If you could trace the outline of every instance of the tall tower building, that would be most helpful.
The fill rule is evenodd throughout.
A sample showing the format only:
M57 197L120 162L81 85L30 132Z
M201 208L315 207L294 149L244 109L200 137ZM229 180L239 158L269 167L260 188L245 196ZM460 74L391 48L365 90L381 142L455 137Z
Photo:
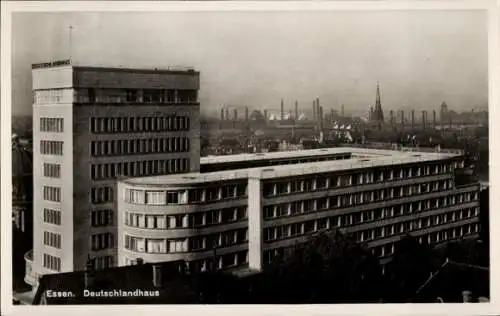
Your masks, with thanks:
M83 270L90 259L96 269L110 267L116 265L117 223L114 200L116 196L115 187L116 179L190 172L199 171L200 162L199 109L198 93L199 87L199 72L192 70L161 70L90 67L73 65L68 61L32 65L34 100L33 106L34 214L33 220L34 246L26 260L27 267L26 282L36 288L39 275L61 272ZM155 195L146 196L138 194L138 199L155 200ZM130 217L126 222L136 220Z

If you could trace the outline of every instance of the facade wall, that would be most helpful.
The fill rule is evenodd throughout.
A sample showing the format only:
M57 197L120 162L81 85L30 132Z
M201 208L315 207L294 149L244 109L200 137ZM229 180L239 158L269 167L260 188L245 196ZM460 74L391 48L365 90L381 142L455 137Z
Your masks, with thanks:
M33 191L34 195L33 200L33 271L35 275L51 273L73 271L73 256L68 254L73 254L73 140L72 93L63 93L63 97L54 98L34 103L33 108ZM41 122L43 118L54 118L63 119L62 131L54 132L41 132ZM42 142L62 142L62 154L43 154L42 151L51 148L42 148ZM60 189L59 201L49 201L44 198L44 186ZM48 177L44 172L44 164L60 165L60 177ZM50 241L44 239L44 232L60 235L60 245L50 246L43 244ZM60 224L56 221L47 219L45 208L60 213ZM49 255L54 258L50 264L53 269L44 267L44 255ZM38 73L34 73L34 82L41 81L49 85L51 81L44 81L39 78ZM64 82L56 81L57 85L64 85ZM45 143L45 147L51 143ZM47 79L44 75L40 77ZM56 263L53 261L61 261Z

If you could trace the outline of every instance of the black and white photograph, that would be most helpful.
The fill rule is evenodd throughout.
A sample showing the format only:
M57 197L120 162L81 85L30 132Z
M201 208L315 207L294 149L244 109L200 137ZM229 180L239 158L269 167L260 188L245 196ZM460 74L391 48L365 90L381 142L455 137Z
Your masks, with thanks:
M11 208L4 210L2 239L9 237L9 252L2 251L2 261L9 261L12 296L8 303L15 309L27 305L213 305L387 304L413 303L487 305L491 303L490 191L491 175L489 47L491 14L488 9L361 9L353 4L352 9L321 8L321 4L292 10L263 7L257 10L197 9L155 10L93 10L90 3L83 9L13 11L10 16L9 99L2 98L2 107L10 107L10 126L1 125L11 143L11 161L2 160L2 169L9 168L11 199ZM2 138L2 151L8 151L8 144Z

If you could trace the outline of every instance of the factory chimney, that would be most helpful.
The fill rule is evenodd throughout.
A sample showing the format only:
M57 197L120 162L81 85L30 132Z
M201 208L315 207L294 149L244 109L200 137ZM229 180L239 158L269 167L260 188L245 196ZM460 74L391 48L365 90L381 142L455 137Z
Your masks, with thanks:
M390 124L393 129L394 127L394 111L392 110L390 110Z
M247 105L245 108L245 122L247 122L249 118L249 110Z
M295 104L295 120L298 120L299 116L298 102L296 99Z
M263 112L264 118L264 120L267 121L268 117L268 113L267 109L264 109L264 114Z
M281 121L285 120L284 119L284 102L282 98L281 100L281 112L280 110Z
M313 100L313 116L312 118L315 123L316 120L316 102L317 101Z
M423 129L425 132L427 120L427 113L424 109L422 112L422 123Z
M225 110L225 120L229 120L229 110L227 107Z
M401 110L401 126L404 131L405 122L405 119L404 110Z
M221 108L220 115L220 120L223 121L224 121L224 108Z
M411 115L411 128L414 129L415 127L415 110L412 110Z
M437 125L436 110L433 110L433 128L435 129Z
M234 112L233 121L237 121L238 114L237 109L234 109L233 114Z
M319 106L319 127L320 131L323 131L323 118L324 120L323 113L323 107Z

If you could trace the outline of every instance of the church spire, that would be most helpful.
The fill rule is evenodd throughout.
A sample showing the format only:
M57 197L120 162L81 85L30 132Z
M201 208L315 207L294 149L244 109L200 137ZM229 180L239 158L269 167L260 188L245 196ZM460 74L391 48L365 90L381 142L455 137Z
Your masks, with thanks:
M384 117L383 112L381 105L380 91L379 82L377 81L376 100L376 102L374 112L375 120L382 122L384 121Z

